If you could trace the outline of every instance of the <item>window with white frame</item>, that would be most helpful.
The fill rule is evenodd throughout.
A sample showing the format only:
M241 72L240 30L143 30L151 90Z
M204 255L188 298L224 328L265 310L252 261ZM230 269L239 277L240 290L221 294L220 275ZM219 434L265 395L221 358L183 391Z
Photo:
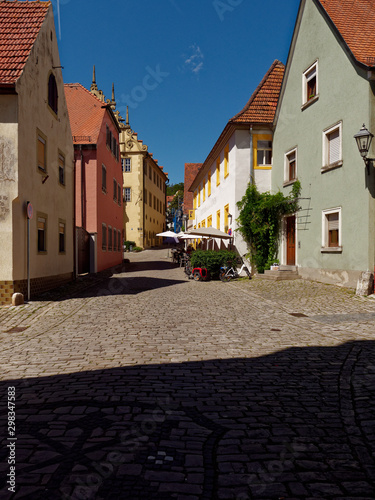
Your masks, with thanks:
M339 250L341 251L342 244L341 217L341 208L334 208L336 209L324 210L322 213L322 251Z
M323 169L340 166L342 165L342 124L341 122L323 131Z
M106 250L107 246L107 228L105 224L103 222L102 225L102 250Z
M124 201L126 202L130 202L131 200L131 188L129 187L125 187L124 190Z
M259 140L258 142L257 140L257 164L258 166L262 166L271 165L272 163L272 141L263 140Z
M284 157L284 182L287 183L295 181L297 178L297 148L294 148L294 149L287 152Z
M303 105L311 101L318 96L318 62L316 61L313 65L308 68L303 74L302 83L303 87L302 91L303 97Z
M121 159L122 167L122 171L125 172L131 172L131 158L123 158Z

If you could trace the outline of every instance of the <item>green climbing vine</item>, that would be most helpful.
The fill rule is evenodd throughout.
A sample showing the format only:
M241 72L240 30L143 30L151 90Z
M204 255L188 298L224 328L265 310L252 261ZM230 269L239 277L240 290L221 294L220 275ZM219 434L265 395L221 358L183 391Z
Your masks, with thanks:
M242 235L250 247L251 261L256 267L258 272L263 273L265 269L269 269L277 255L281 222L283 216L294 213L299 210L298 198L301 191L301 186L299 180L293 183L291 194L285 197L280 191L275 194L259 192L254 184L249 184L244 197L237 204L240 214L237 220L238 226L238 230Z

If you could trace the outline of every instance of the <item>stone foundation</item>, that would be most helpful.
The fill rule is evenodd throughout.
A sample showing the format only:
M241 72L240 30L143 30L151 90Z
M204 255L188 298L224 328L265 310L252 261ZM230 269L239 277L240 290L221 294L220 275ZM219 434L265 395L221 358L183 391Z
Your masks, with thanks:
M70 282L73 281L73 273L64 273L66 274L44 277L32 278L30 281L30 290L32 299L44 292ZM15 293L22 293L27 300L27 279L23 280L7 281L0 281L0 305L12 305L12 295Z
M321 282L324 283L337 285L349 288L356 289L357 285L357 282L361 275L363 271L322 269L308 268L298 267L298 274L304 279Z

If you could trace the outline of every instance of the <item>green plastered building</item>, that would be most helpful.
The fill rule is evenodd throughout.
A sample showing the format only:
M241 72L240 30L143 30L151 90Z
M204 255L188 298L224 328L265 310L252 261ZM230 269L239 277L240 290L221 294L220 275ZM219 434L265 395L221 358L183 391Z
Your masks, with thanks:
M364 123L375 134L375 0L301 0L288 58L275 120L273 151L272 191L281 190L285 195L290 193L293 182L298 179L302 187L299 212L284 219L279 250L280 264L297 266L299 274L304 278L356 288L357 280L363 271L374 271L375 259L375 168L371 165L368 172L354 138ZM373 158L375 154L371 148L367 156Z

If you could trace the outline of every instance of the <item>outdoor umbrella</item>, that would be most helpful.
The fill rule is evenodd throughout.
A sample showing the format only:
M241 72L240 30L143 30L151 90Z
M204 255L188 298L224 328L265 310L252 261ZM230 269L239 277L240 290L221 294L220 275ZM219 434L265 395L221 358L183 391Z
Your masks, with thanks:
M177 233L176 233L172 231L167 231L160 233L156 234L156 236L164 237L169 238L173 238L176 243L178 242Z
M212 227L208 227L206 228L204 227L202 228L190 230L188 234L192 235L205 236L211 238L231 239L233 237L232 236L217 229Z

